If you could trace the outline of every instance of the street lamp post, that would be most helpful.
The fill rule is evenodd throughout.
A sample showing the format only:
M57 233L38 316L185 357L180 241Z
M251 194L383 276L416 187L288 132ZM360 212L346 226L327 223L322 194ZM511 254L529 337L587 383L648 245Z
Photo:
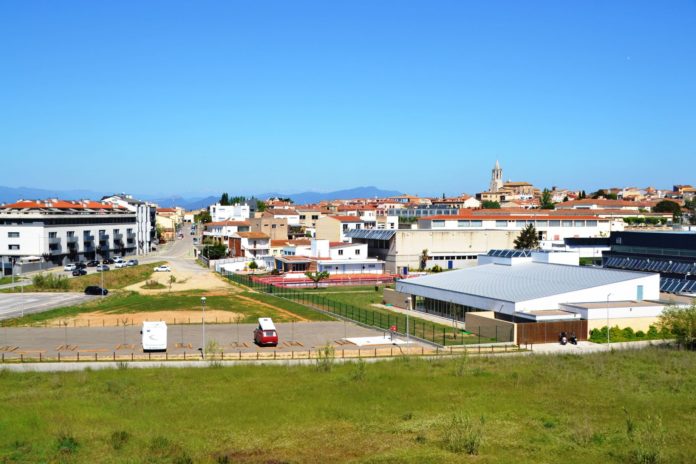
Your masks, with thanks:
M410 336L409 317L409 313L411 309L411 296L407 297L405 301L406 305L406 326L407 344L407 348L410 344Z
M202 356L205 361L206 338L205 335L205 314L206 298L204 295L202 298L201 296L202 310Z
M607 296L606 310L607 314L607 342L609 345L610 341L610 334L609 315L609 299L612 294L613 293L608 293Z

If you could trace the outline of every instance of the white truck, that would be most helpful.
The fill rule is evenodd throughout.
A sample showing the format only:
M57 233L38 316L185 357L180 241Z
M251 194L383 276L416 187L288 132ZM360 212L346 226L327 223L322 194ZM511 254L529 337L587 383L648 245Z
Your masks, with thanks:
M141 329L142 341L142 348L144 352L159 351L166 351L167 347L167 326L165 321L144 321Z

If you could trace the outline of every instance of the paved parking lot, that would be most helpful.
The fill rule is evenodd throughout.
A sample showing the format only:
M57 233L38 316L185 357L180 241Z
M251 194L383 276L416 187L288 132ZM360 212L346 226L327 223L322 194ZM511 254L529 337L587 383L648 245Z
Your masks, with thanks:
M0 293L0 320L23 316L24 315L46 311L50 309L82 303L96 297L77 293L18 293Z
M59 352L65 357L75 357L77 353L88 356L96 353L106 355L113 353L123 355L133 353L142 354L140 325L122 327L62 328L0 328L0 352L4 353L5 359L11 359L22 354L27 357L38 357L39 353L48 358L56 357ZM280 344L276 347L258 347L253 341L254 324L206 324L206 342L214 340L222 351L250 353L259 351L277 352L303 351L320 349L328 343L338 350L356 350L361 347L342 340L347 337L368 337L381 336L385 332L366 328L348 322L305 322L301 323L276 323ZM168 347L167 352L171 354L196 353L202 344L202 325L168 325ZM383 346L390 346L388 338Z

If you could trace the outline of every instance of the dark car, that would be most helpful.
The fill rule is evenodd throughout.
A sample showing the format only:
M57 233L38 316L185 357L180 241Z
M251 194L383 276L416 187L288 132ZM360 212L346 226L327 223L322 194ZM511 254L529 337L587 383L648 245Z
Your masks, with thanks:
M94 267L100 264L99 261L95 260L91 260L86 263L86 265L89 267Z
M114 260L110 258L107 258L102 261L102 264L115 264L115 262Z
M104 296L108 294L108 290L97 286L87 286L84 291L86 295L104 295Z
M87 273L86 269L80 268L78 268L73 271L72 272L72 276L82 276L87 274Z
M82 262L80 262L75 264L77 269L86 269L87 266L86 263Z

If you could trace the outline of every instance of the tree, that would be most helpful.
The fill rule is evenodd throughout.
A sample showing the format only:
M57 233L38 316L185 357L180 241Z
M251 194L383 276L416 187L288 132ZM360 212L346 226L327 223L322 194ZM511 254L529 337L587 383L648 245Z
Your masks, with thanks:
M265 202L260 200L257 200L257 211L259 212L263 212L265 211L267 206Z
M606 199L611 200L617 200L618 198L617 194L615 193L607 193L605 196Z
M227 252L227 247L223 244L215 244L213 245L208 245L203 248L202 254L207 258L213 260L220 259L226 256Z
M419 270L422 271L426 268L427 262L429 257L428 254L428 249L423 249L421 255L420 254L419 265Z
M212 218L209 211L208 210L204 210L199 213L195 215L194 216L194 222L199 223L207 223L212 222Z
M545 188L542 193L541 200L541 209L555 209L555 206L552 200L552 196L550 191L546 188Z
M670 306L664 309L659 318L659 325L663 331L674 334L678 342L690 348L696 348L696 300L693 300L689 307L682 307Z
M483 201L482 204L482 208L485 209L500 209L501 207L499 202L495 201Z
M663 200L656 204L653 208L653 212L665 212L672 213L674 219L678 219L682 214L681 208L678 203L668 200Z
M313 272L307 271L305 274L308 278L314 282L315 286L315 288L318 288L318 285L320 281L324 280L329 278L329 273L325 271L317 272L311 273Z
M535 249L539 247L539 241L537 232L533 224L529 224L523 229L518 237L514 241L514 247L519 250L526 249Z
M228 193L224 192L221 197L219 202L221 206L226 206L230 205L229 197Z
M590 195L592 199L595 199L603 198L606 196L606 192L604 189L600 189Z
M252 272L259 268L255 260L252 260L248 265L248 269L252 270Z

